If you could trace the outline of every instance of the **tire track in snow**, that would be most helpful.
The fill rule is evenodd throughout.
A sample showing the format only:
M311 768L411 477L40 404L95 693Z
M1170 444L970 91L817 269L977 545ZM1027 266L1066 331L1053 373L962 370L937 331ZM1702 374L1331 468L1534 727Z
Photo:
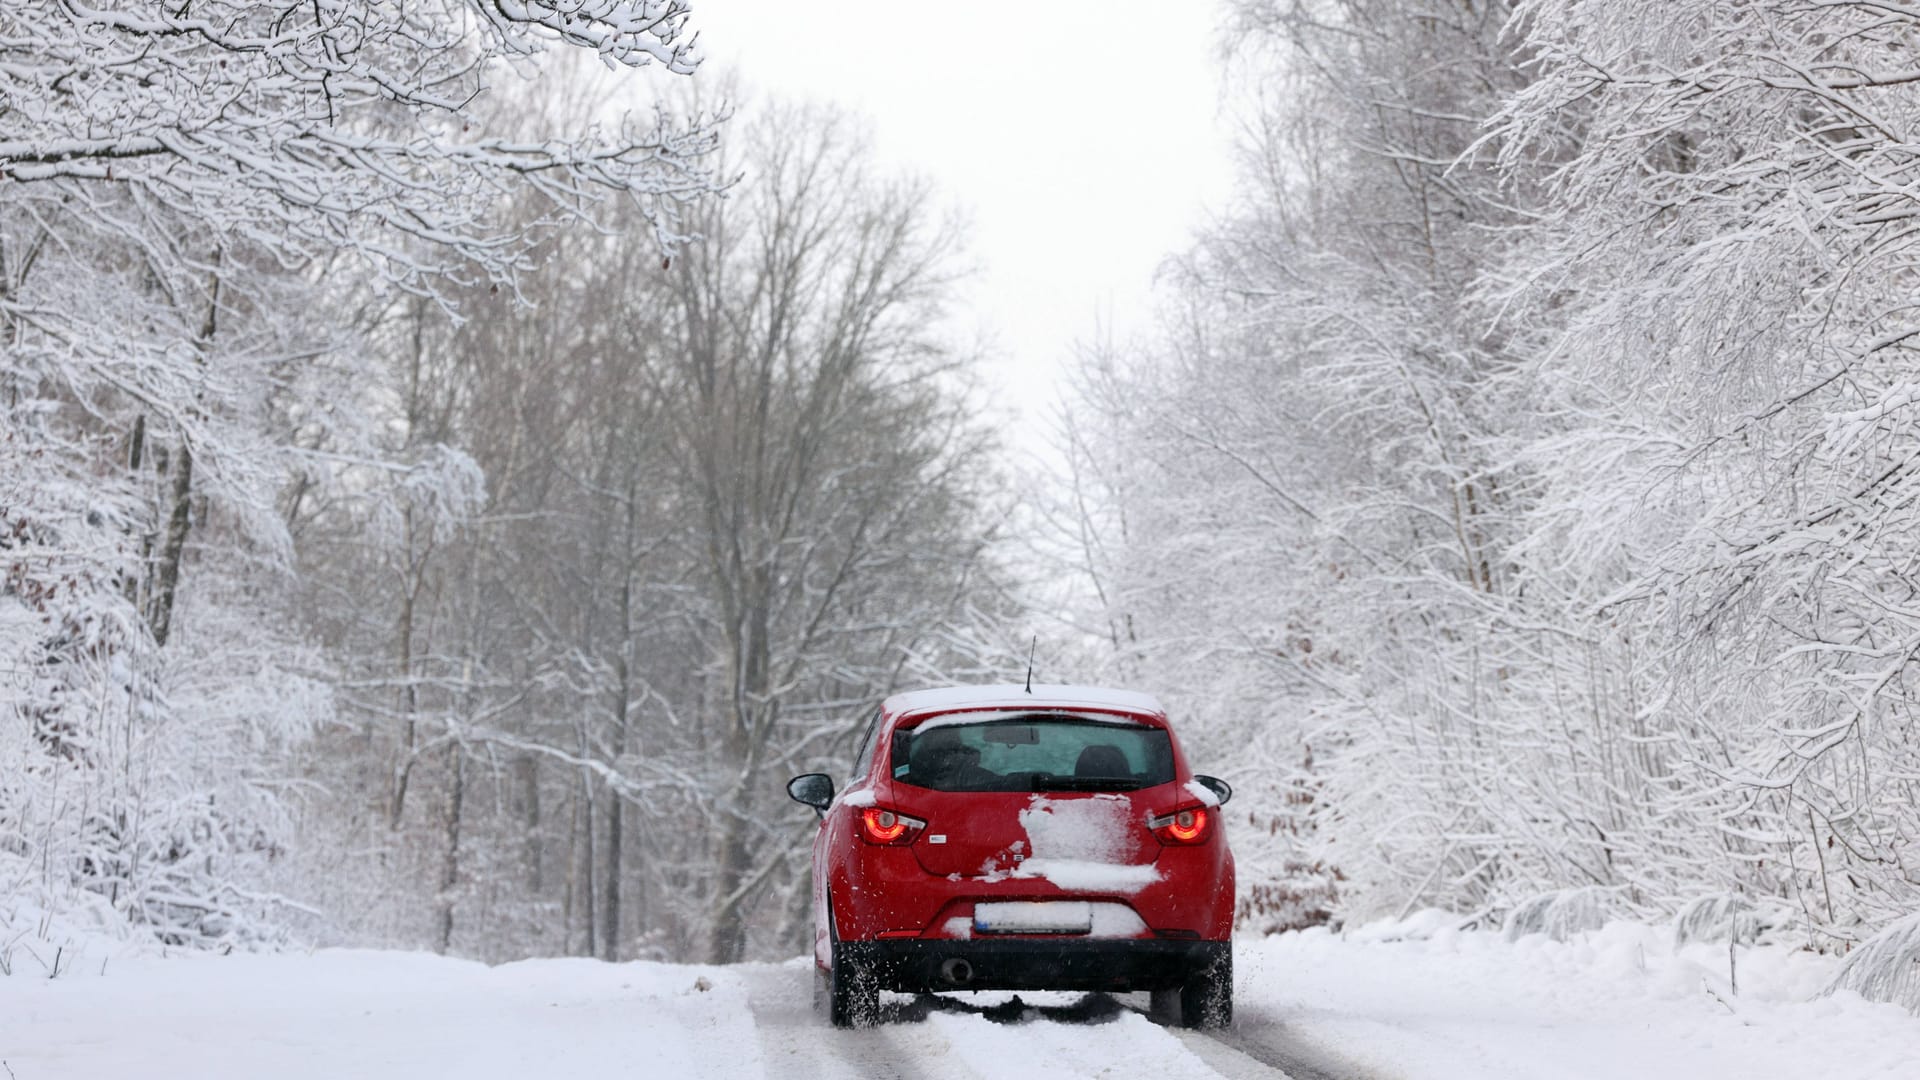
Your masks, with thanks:
M1233 1025L1227 1029L1197 1030L1177 1027L1152 1016L1145 995L1126 995L1125 1005L1163 1027L1224 1077L1279 1077L1283 1080L1395 1080L1399 1079L1359 1065L1296 1035L1284 1020L1263 1012L1240 1009Z
M1209 1039L1260 1062L1294 1080L1398 1080L1381 1073L1363 1068L1292 1034L1286 1023L1255 1016L1243 1016L1228 1030L1190 1033L1198 1038Z
M835 1029L811 1004L813 972L802 964L760 968L748 976L749 998L765 1076L836 1080L983 1080L956 1060L946 1040L920 1025L903 1026L894 1021L869 1028L849 1030ZM882 1006L892 1015L902 1011L896 999Z
M1252 1057L1202 1039L1197 1045L1182 1036L1193 1034L1157 1026L1104 995L1087 995L1070 1005L1031 1005L1031 1000L1073 999L1075 995L920 996L884 995L885 1022L869 1029L835 1030L811 1005L811 970L799 964L761 967L746 976L764 1075L829 1080L1011 1080L1028 1077L1050 1080L1145 1075L1161 1080L1289 1080Z
M1413 1080L1425 1076L1470 1076L1478 1080L1534 1080L1543 1075L1575 1075L1556 1063L1544 1073L1539 1063L1516 1057L1511 1046L1488 1041L1471 1028L1455 1031L1417 1016L1322 1010L1275 1010L1270 1008L1244 1011L1230 1030L1208 1034L1289 1074L1295 1080Z
M1207 1033L1168 1027L1165 1031L1185 1045L1192 1054L1225 1080L1318 1080L1311 1073L1290 1073L1254 1054L1250 1054Z
M926 1025L943 1031L956 1052L976 1074L996 1080L1063 1080L1150 1076L1156 1080L1240 1080L1231 1074L1221 1074L1163 1029L1122 1008L1104 995L1091 995L1081 1005L1066 1007L978 1007L956 1002L931 1012Z

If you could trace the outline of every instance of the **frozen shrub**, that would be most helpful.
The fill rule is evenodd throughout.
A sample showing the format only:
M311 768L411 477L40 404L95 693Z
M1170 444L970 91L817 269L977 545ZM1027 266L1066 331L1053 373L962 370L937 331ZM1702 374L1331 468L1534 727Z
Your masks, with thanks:
M1266 880L1253 881L1243 887L1236 914L1238 927L1271 934L1333 924L1338 891L1339 872L1322 862L1290 857L1284 860L1278 872Z
M1506 940L1513 941L1530 934L1542 934L1556 941L1565 941L1575 934L1601 928L1607 920L1611 894L1607 889L1592 886L1538 894L1518 904L1506 920L1503 933Z
M1757 943L1768 939L1775 932L1794 925L1794 912L1775 903L1735 894L1715 894L1696 898L1683 905L1673 919L1675 948L1692 943Z
M1852 952L1826 991L1851 990L1869 1000L1896 1004L1920 1015L1920 914L1915 914L1893 923Z

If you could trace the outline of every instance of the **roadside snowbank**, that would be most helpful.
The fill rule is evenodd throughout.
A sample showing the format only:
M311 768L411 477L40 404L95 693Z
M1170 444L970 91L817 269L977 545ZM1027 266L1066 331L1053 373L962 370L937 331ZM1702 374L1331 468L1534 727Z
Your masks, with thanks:
M30 883L34 876L21 860L0 853L0 980L9 976L51 978L92 968L97 971L122 958L161 952L149 936L136 934L124 915L99 896L75 889L57 900Z
M652 964L607 964L586 960L537 960L494 967L425 954L329 949L315 954L147 957L113 962L104 978L83 967L73 977L0 979L0 1059L18 1080L115 1077L300 1080L304 1078L457 1076L465 1079L634 1074L676 1078L731 1078L763 1075L745 989L737 971Z
M1236 955L1241 1031L1280 1026L1291 1038L1323 1050L1329 1062L1411 1080L1513 1080L1626 1078L1656 1080L1721 1077L1841 1080L1920 1076L1920 1018L1844 991L1820 997L1839 966L1837 959L1781 946L1741 947L1734 951L1738 993L1732 991L1726 945L1672 945L1672 930L1617 922L1562 943L1535 934L1510 943L1496 933L1454 931L1431 915L1361 928L1342 936L1319 930L1241 943Z
M833 1031L808 1005L809 963L707 967L560 959L490 966L425 954L350 950L253 955L114 955L103 977L97 957L47 979L33 963L0 982L0 1061L16 1080L315 1078L518 1080L541 1076L624 1075L735 1080L796 1076L835 1080L908 1075L927 1078L1156 1076L1168 1080L1275 1075L1272 1066L1368 1080L1903 1080L1920 1074L1920 1018L1847 992L1821 997L1839 962L1780 946L1738 949L1738 995L1729 987L1725 945L1672 945L1672 930L1615 923L1564 942L1447 930L1445 917L1427 916L1338 935L1316 931L1237 943L1237 1024L1216 1039L1160 1028L1107 999L1054 995L957 995L932 1003L888 995L893 1022L868 1031Z

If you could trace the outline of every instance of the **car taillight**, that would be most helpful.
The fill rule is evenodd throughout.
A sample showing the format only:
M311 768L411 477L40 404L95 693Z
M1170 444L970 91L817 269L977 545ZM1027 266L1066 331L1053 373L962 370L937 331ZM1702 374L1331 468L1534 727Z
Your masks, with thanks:
M909 845L926 826L926 822L886 809L869 807L859 811L860 834L867 842L879 845Z
M1201 843L1206 840L1211 824L1211 814L1205 807L1188 807L1162 816L1149 819L1149 828L1163 844L1188 845Z

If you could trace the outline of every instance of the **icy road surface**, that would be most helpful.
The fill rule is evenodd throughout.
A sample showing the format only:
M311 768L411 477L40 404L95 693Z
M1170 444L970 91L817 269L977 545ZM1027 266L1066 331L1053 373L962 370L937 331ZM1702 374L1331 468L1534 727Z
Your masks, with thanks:
M109 973L47 979L0 978L0 1076L7 1080L307 1078L513 1080L568 1076L807 1080L891 1077L916 1078L1149 1076L1155 1078L1216 1077L1178 1036L1104 997L1039 995L1064 1006L1050 1017L997 1022L1027 1011L1010 1005L995 1012L942 999L890 998L895 1022L864 1031L834 1031L810 1011L809 973L801 963L710 968L565 960L524 962L494 968L419 954L328 951L312 955L203 957L135 961ZM1228 1075L1276 1076L1266 1070Z
M802 962L720 968L547 959L493 967L421 954L359 951L253 956L134 957L87 955L50 980L33 954L15 949L13 977L0 977L0 1080L299 1078L512 1080L571 1075L792 1080L796 1078L1278 1078L1309 1080L1670 1080L1739 1076L1743 1080L1840 1080L1920 1077L1920 1018L1847 995L1817 998L1832 961L1783 948L1741 950L1738 996L1726 984L1725 947L1672 950L1664 930L1621 925L1565 943L1443 931L1416 922L1339 937L1320 933L1238 943L1239 1020L1232 1030L1210 1036L1160 1027L1138 1012L1141 1000L1074 995L889 996L890 1022L874 1030L833 1031L810 1010L809 973Z

